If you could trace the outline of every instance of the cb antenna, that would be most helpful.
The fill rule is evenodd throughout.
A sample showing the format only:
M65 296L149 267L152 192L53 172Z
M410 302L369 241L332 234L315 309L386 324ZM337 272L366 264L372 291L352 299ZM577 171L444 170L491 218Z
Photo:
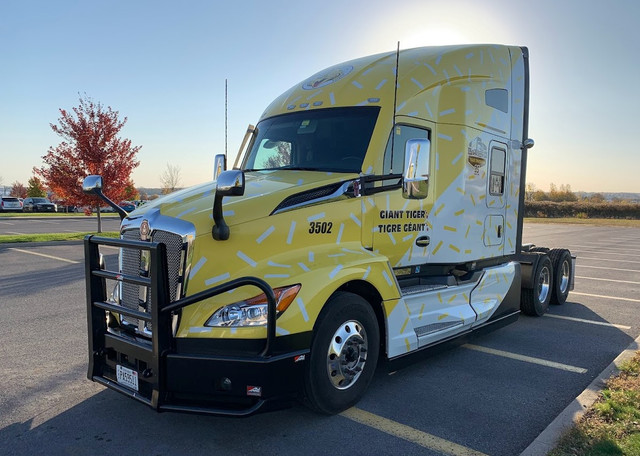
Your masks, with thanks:
M227 80L225 77L225 162L227 158L227 138L228 118L228 97L227 84Z
M397 45L396 57L395 78L394 90L393 113L392 124L391 147L391 156L390 171L393 175L394 152L395 140L395 130L397 102L398 77L399 69L399 51L400 43L398 40Z

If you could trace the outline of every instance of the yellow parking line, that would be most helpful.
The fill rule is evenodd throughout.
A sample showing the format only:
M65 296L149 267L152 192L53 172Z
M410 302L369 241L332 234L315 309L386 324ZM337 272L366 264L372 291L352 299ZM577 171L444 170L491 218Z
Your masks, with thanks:
M70 263L75 264L82 263L79 261L71 260L54 256L44 254L15 248L11 248L7 249L10 250L28 254L39 256L47 258L56 260Z
M353 407L341 413L342 416L351 420L370 427L390 435L403 439L421 446L425 448L449 455L464 456L486 456L485 454L418 430L411 427L357 408Z
M587 369L555 362L542 359L494 349L470 344L466 344L461 347L473 350L517 360L540 365L576 373L583 374L587 372Z

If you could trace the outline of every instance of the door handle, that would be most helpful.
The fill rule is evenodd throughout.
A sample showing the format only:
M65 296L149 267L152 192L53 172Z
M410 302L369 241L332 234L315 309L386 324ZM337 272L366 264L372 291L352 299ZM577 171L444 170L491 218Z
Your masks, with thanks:
M430 243L430 237L428 236L421 236L417 238L416 237L415 245L419 247L427 247Z

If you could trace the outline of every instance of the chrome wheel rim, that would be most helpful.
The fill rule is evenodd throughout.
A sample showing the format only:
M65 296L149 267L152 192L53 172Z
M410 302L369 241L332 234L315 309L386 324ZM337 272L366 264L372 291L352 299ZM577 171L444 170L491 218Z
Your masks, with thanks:
M549 268L546 266L541 269L540 275L540 279L538 287L538 299L540 303L544 303L546 300L549 293L550 284L550 280L551 276Z
M560 285L559 283L560 291L563 295L567 292L569 284L570 274L570 268L569 263L568 261L564 261L561 266L562 270L562 274L560 278Z
M327 354L327 373L332 384L337 389L342 390L346 390L356 382L362 373L366 362L368 347L368 342L366 332L363 326L359 321L351 320L340 325L332 337Z

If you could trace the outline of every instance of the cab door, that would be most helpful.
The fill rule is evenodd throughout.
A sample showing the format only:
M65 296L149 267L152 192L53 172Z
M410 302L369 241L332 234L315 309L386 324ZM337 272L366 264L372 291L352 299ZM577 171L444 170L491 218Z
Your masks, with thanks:
M419 155L422 170L405 170L405 152L412 141L421 140L430 141L433 134L433 124L426 122L419 122L415 119L411 119L411 123L397 123L390 137L385 152L383 170L383 175L399 176L407 172L428 174L426 196L419 198L407 198L403 197L402 178L396 177L381 182L381 186L390 186L389 190L377 192L369 202L373 207L372 213L373 249L388 257L392 266L396 268L422 264L428 260L429 231L428 214L433 205L434 197L432 189L434 188L433 158L422 142L422 147L414 147L414 153Z

